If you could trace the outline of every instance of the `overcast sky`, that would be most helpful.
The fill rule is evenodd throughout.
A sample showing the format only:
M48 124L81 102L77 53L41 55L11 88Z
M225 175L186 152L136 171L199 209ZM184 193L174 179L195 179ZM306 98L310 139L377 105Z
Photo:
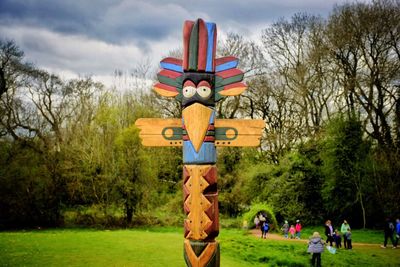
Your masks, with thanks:
M98 80L109 83L115 69L128 71L149 58L155 66L170 50L181 47L183 21L200 18L217 24L219 36L227 32L239 33L248 38L255 38L265 27L283 17L290 18L295 12L304 12L327 17L334 5L347 2L344 0L221 0L77 0L0 0L0 39L13 39L25 53L26 59L39 67L58 74L65 78L69 78L79 75L83 76L91 75Z

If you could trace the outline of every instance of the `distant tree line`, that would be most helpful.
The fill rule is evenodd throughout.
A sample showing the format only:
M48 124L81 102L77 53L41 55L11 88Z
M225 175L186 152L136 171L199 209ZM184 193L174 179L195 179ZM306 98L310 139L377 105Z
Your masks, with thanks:
M352 3L336 6L327 19L307 14L296 14L288 19L281 19L263 30L259 42L250 41L233 32L219 44L219 55L235 55L240 59L241 69L245 70L249 88L243 95L224 99L217 106L218 116L226 118L263 118L266 122L261 148L256 149L228 148L218 150L220 213L233 217L241 215L253 203L265 202L273 208L278 220L299 218L306 224L320 224L326 219L337 220L348 219L354 227L378 226L383 217L400 214L400 1L381 0L370 3ZM142 148L134 121L141 117L180 117L179 103L157 97L143 80L155 79L144 65L133 71L129 90L109 89L89 78L65 80L25 62L23 52L14 41L0 40L0 227L55 226L67 224L117 226L154 223L165 224L181 223L182 211L181 152L179 148ZM178 50L170 53L180 55Z

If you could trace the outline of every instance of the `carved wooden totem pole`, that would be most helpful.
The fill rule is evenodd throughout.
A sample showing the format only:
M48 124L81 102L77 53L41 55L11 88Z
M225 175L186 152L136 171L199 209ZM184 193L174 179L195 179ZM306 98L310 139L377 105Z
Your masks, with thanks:
M174 97L181 102L182 112L182 119L138 119L135 124L141 129L140 135L143 146L183 146L183 180L184 210L187 216L184 222L184 257L188 266L219 266L219 243L215 240L219 232L219 223L216 158L216 146L258 146L264 124L264 120L240 120L216 119L215 103L224 97L240 95L247 87L242 81L243 77L243 72L237 69L238 59L231 56L215 59L217 30L215 23L208 23L199 18L196 22L185 21L183 31L183 60L169 57L161 61L162 70L158 74L159 83L154 85L154 90L159 94L166 97Z

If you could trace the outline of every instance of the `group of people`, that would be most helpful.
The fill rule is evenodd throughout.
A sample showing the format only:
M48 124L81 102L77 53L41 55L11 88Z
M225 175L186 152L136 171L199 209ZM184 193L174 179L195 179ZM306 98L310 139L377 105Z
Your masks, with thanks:
M256 227L261 229L261 238L266 238L270 228L270 223L267 216L265 212L260 212L255 216L254 221L254 223Z
M339 229L335 229L332 224L331 220L326 220L325 225L326 244L331 246L332 248L334 243L337 249L342 248L342 237L344 248L350 250L353 248L352 243L352 235L351 228L347 220L344 220ZM308 252L312 253L311 266L321 266L321 253L324 251L325 243L318 232L314 232L310 238L308 244ZM388 218L385 223L384 230L384 243L381 247L386 249L389 238L391 241L394 249L396 249L400 238L400 219L397 219L395 224ZM300 239L302 227L300 220L296 220L296 224L289 226L289 222L286 219L281 229L285 238L295 239L294 238ZM261 229L261 238L266 238L270 228L268 217L265 213L261 212L254 218L255 227Z
M396 249L397 247L400 236L400 218L396 219L396 225L392 222L390 218L387 218L385 222L384 231L384 244L380 247L385 248L387 247L388 239L390 239L392 243L393 247L391 248Z
M334 241L336 248L341 248L341 238L343 235L344 248L348 249L352 249L352 245L351 228L348 222L344 220L340 228L340 232L338 229L334 229L330 220L326 220L325 226L326 244L330 244L331 247ZM318 232L314 232L309 241L308 246L308 252L312 253L311 266L321 266L321 254L324 250L325 243ZM391 240L393 247L391 248L396 249L400 238L400 219L397 219L395 225L388 217L385 222L384 231L384 243L381 247L386 249L389 238Z
M339 230L334 228L331 221L327 220L325 223L325 226L326 244L330 243L331 248L335 242L336 248L342 248L341 241L343 235L344 247L347 249L352 249L351 234L351 230L350 226L346 220L344 220ZM310 238L308 244L308 252L312 253L311 264L313 266L317 266L317 267L321 266L321 253L324 251L325 243L318 232L314 232Z
M285 220L281 230L283 233L285 238L289 238L289 233L290 235L290 239L294 239L295 238L300 239L301 235L302 226L300 222L300 220L296 220L296 224L294 225L292 224L289 228L289 224L287 220Z
M329 243L332 247L334 242L337 249L342 247L342 236L343 238L344 249L352 249L352 237L351 228L347 221L345 219L343 222L340 228L340 230L336 229L332 226L332 222L328 219L325 224L325 227L326 243L330 242Z

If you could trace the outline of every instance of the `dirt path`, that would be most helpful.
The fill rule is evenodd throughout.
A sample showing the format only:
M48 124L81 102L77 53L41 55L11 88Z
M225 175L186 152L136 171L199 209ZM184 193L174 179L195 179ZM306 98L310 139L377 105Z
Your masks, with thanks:
M273 240L280 240L290 242L300 242L307 243L308 241L308 239L290 239L284 238L284 236L280 234L270 233L268 233L266 239ZM376 247L380 247L380 244L362 243L352 243L353 247L356 246L358 247L363 246ZM261 231L258 229L251 229L250 232L251 232L253 236L260 238L261 238Z

